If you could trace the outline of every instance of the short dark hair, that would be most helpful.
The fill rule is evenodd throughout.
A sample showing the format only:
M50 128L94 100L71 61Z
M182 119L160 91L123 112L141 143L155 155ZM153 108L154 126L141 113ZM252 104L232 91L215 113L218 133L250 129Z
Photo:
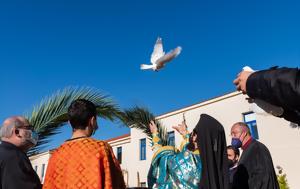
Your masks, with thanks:
M228 146L227 147L227 151L229 149L233 150L233 151L235 155L236 156L240 156L240 152L239 149L236 148L231 145L230 145Z
M96 106L91 102L87 100L83 99L77 99L72 102L68 109L68 117L71 125L73 129L85 129L90 119L91 118L95 116L96 117L97 115Z

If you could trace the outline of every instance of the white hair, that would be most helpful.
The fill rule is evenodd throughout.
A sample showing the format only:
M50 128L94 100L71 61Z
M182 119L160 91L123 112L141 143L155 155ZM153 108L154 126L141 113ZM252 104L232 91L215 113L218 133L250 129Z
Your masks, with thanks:
M0 129L0 136L1 140L3 138L8 138L12 136L13 132L13 128L16 127L22 126L22 122L20 120L16 120L11 123L7 125L3 125Z
M13 124L9 124L11 125L3 126L0 128L0 137L3 138L3 137L8 138L12 136L12 131L15 125Z

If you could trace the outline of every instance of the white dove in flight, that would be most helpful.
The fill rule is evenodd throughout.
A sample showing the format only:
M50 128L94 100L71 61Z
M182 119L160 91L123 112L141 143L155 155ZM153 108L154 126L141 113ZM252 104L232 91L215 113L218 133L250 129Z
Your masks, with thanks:
M179 55L182 49L180 46L172 50L166 54L165 53L163 50L162 40L159 36L154 46L154 49L151 56L151 61L152 65L141 64L140 68L143 70L147 69L151 69L155 71L157 71L164 67L166 63L171 61L173 59Z

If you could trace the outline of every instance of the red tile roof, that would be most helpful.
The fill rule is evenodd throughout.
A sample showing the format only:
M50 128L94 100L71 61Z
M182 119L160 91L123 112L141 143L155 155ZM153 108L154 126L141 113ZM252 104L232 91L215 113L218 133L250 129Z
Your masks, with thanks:
M131 135L129 134L126 134L116 137L105 140L107 142L109 142L117 140L128 137L129 136Z

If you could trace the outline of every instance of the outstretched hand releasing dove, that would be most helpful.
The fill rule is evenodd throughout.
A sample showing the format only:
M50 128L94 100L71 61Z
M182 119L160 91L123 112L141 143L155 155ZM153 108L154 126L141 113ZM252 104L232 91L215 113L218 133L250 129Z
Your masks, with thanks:
M147 69L151 69L155 71L157 71L164 67L166 63L171 61L173 59L179 55L182 49L180 46L172 50L166 54L165 53L163 50L162 39L158 37L158 38L154 46L154 49L151 56L151 61L152 65L141 64L140 68L143 70Z
M271 115L279 117L284 113L284 109L282 107L271 104L263 100L257 98L255 99L248 98L248 102L251 103L250 110L260 115ZM243 67L243 71L254 72L255 72L253 69L248 66ZM290 126L293 128L296 128L300 126L296 123L290 122Z
M250 109L254 112L261 115L266 115L270 114L276 116L281 116L283 114L283 110L282 108L269 103L260 99L248 99L248 102L251 103ZM245 66L242 71L255 72L253 69L248 66Z

